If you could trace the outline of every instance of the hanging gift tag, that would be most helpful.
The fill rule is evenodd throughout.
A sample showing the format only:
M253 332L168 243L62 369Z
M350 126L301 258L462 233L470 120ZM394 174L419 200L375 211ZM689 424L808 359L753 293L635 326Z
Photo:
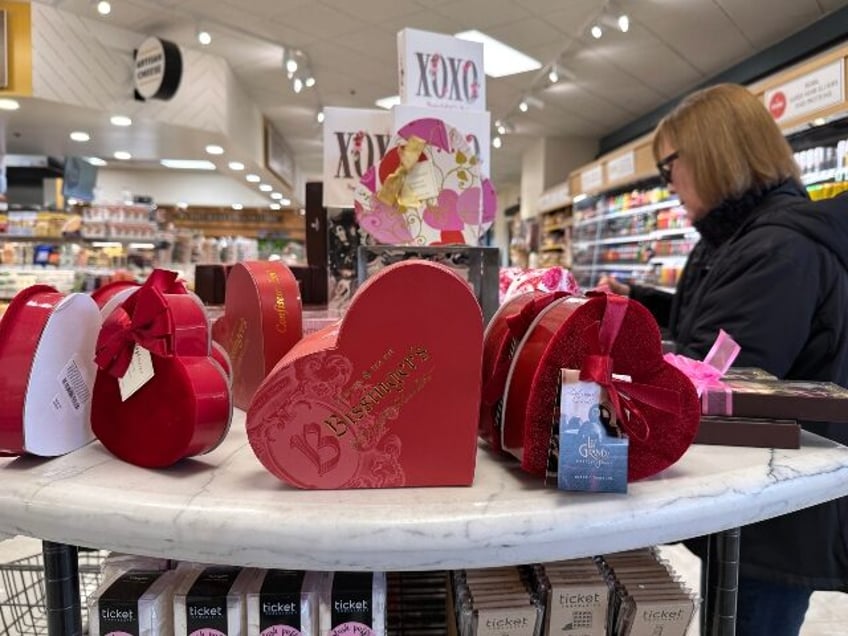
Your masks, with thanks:
M150 352L137 344L134 347L131 362L124 376L118 379L120 392L122 401L126 401L143 386L154 377L154 371Z
M561 373L560 397L558 486L560 490L627 493L628 455L629 441L620 435L615 416L606 391L597 383L579 381L580 370L563 369Z
M401 199L414 199L419 201L423 201L438 197L440 191L432 161L419 161L409 172L406 177L402 190Z

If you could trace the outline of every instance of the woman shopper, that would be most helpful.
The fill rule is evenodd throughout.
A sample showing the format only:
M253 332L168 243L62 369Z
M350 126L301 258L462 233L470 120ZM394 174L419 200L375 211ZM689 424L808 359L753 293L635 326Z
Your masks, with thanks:
M764 105L743 86L723 84L692 93L658 124L653 141L653 151L661 177L674 189L701 239L689 256L674 297L636 285L629 286L612 279L601 280L617 293L627 294L651 308L660 323L666 322L679 353L702 360L722 328L742 346L735 365L759 367L785 379L832 381L848 388L848 196L812 203L802 186L791 149ZM813 590L848 590L848 499L841 499L742 528L737 635L798 635ZM848 433L823 423L806 427L841 442L848 443ZM703 557L706 540L695 540L690 546Z

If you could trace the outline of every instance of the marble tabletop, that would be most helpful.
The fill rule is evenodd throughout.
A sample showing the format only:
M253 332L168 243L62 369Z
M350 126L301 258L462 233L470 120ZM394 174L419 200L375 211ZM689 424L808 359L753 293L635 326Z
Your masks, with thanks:
M677 464L651 479L631 484L628 494L565 493L546 488L520 471L514 461L493 456L484 446L480 446L475 481L472 487L341 491L299 491L280 482L263 468L246 442L243 413L237 412L230 435L216 451L165 470L145 470L116 460L97 442L66 456L49 460L31 457L0 459L0 533L25 535L53 541L147 555L235 565L333 570L394 570L486 567L585 556L668 542L751 523L848 494L848 449L805 432L800 450L778 450L694 445Z

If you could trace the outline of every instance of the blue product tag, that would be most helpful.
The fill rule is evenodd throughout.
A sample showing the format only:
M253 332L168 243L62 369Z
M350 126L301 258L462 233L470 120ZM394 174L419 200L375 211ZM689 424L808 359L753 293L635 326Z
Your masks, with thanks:
M579 372L563 369L560 397L558 486L560 490L575 491L627 493L628 438L616 436L615 415L607 401L606 392L596 383L579 381Z

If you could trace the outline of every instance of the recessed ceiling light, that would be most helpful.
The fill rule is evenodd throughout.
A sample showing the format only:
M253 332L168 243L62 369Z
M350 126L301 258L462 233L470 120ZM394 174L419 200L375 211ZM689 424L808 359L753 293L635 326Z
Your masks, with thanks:
M601 38L603 34L603 30L600 25L595 24L591 28L591 33L592 37L596 39L600 39Z
M77 142L86 142L90 140L90 136L87 132L81 131L74 131L70 133L70 139Z
M497 149L501 148L502 144L502 140L499 136L495 136L492 140L492 146Z
M215 155L220 155L224 154L224 148L219 145L213 144L209 144L211 145L207 145L205 149L208 154Z
M618 17L617 23L621 32L626 33L628 32L630 25L629 15L623 14Z
M132 125L132 118L125 116L118 115L110 117L111 124L116 126L125 127Z
M259 183L262 179L258 176L260 175L253 174L249 174L245 177L248 182L253 183Z
M469 41L482 43L484 47L483 53L484 57L484 68L485 74L494 77L501 77L540 69L542 65L539 61L477 30L470 30L455 34L457 38Z
M100 0L97 4L97 12L101 15L105 16L110 14L112 8L110 2L106 0Z
M0 99L0 110L9 110L7 111L18 110L20 107L19 102L13 99L3 98L5 99Z
M273 186L269 184L259 184L259 189L264 192L270 192L273 190Z
M228 165L231 170L236 171L242 171L245 169L245 165L242 163L237 161L233 161L228 163Z
M242 210L244 206L242 206L244 205L239 203L235 203L231 206L233 210Z
M197 34L197 39L200 44L206 46L210 45L212 41L212 37L210 33L204 30L200 30Z
M131 153L124 151L116 151L114 154L115 159L122 160L130 160L132 157Z
M100 167L108 165L106 161L98 157L91 157L87 158L87 160L91 165Z
M291 200L287 198L281 198L279 201L282 206L287 206L291 205Z
M395 95L376 100L375 104L380 107L389 110L394 106L400 104L400 99L399 95Z
M322 124L323 123L325 119L325 115L323 111L321 111L317 113L316 117L317 123Z
M176 207L179 209L187 209L188 205L186 202L180 201L181 202L177 202Z
M269 207L273 210L279 210L281 209L281 205L278 203L271 203Z
M526 100L522 100L519 104L518 107L521 112L526 112L529 110L529 106Z
M168 168L174 169L197 170L215 170L216 168L215 164L207 160L195 160L173 159L161 159L160 164Z
M271 198L277 200L281 200L283 199L283 195L281 193L277 192L272 192L270 195Z

